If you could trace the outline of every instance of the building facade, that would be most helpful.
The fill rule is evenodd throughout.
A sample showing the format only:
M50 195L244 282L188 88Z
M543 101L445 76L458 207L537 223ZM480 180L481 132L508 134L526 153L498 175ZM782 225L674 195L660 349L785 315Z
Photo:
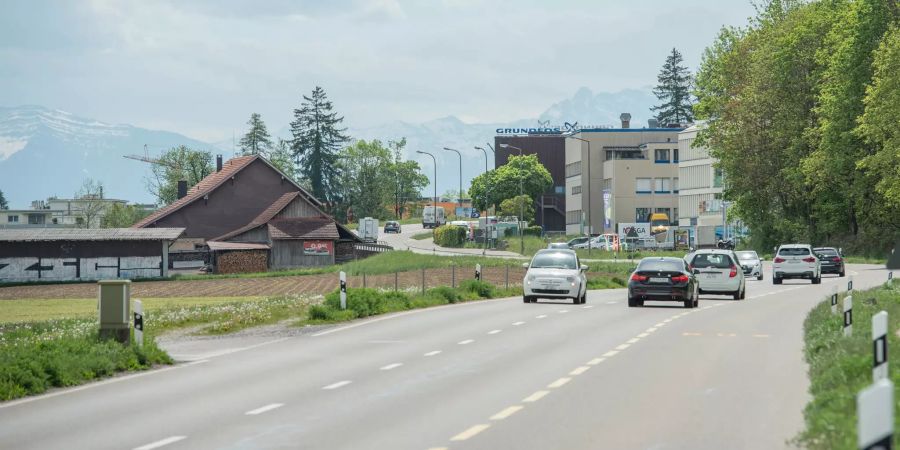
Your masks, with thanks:
M550 188L535 200L535 223L543 227L545 231L553 231L560 232L565 230L566 195L565 190L565 138L561 135L543 135L538 134L518 136L495 136L495 167L499 167L507 163L510 156L519 155L519 147L524 155L535 154L551 175L554 183ZM504 148L501 144L506 144L515 148L508 147Z
M0 210L0 227L6 228L19 227L63 227L100 228L102 218L114 204L126 205L126 200L111 199L94 196L86 196L72 199L63 199L52 197L46 201L32 201L32 209L14 210Z
M680 183L678 206L680 215L678 221L678 226L723 226L723 206L722 201L723 179L721 170L715 167L716 160L710 156L707 148L694 145L698 132L702 129L702 125L694 125L678 133L678 146L680 157L678 164L678 175Z
M678 168L678 133L682 128L625 128L629 125L623 120L623 128L584 129L565 140L565 181L566 233L571 235L616 232L618 223L642 222L649 220L649 214L655 212L667 212L671 221L679 215L677 197L679 191Z

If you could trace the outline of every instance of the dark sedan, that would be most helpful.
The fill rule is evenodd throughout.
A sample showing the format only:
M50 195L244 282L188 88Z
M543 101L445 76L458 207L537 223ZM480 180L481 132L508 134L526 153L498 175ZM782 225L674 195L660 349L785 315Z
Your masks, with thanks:
M683 302L684 307L693 308L699 306L698 287L696 279L686 263L682 258L666 257L658 258L643 258L632 275L628 283L628 303L629 307L643 306L644 300L673 301Z
M387 221L385 224L384 229L384 233L400 233L401 231L401 226L399 222L395 221Z
M845 277L845 271L844 262L839 250L834 248L821 247L819 248L814 248L813 251L820 261L821 269L822 274L828 273L837 274L841 277Z

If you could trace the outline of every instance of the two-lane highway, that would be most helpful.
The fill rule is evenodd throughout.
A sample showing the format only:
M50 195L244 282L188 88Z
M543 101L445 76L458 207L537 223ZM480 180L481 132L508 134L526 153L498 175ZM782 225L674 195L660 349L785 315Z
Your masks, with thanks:
M545 302L525 305L519 298L454 305L375 318L311 335L277 339L249 349L165 369L0 405L0 448L119 448L307 448L312 449L545 448L780 448L801 429L808 382L802 357L802 324L808 310L847 278L825 278L821 286L793 280L776 287L769 281L748 281L748 298L739 302L725 297L703 296L698 309L682 309L661 302L645 308L627 308L624 290L590 291L587 305ZM873 266L849 266L860 289L883 282L887 274Z

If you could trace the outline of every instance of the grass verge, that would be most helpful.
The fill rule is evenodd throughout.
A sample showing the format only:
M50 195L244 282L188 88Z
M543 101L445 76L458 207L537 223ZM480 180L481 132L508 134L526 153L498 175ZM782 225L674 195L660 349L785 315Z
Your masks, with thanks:
M416 233L409 237L412 239L419 240L423 240L428 239L433 237L433 232L431 231L424 231L426 232Z
M844 338L842 334L842 317L840 313L832 315L829 301L822 302L811 311L804 324L805 358L809 365L810 391L812 398L804 410L806 429L794 439L800 447L816 450L856 448L856 395L872 382L872 356L871 317L882 309L889 314L888 348L896 348L900 341L895 333L900 327L900 287L895 282L895 287L890 289L883 286L875 289L853 292L853 336ZM890 378L896 385L900 382L900 364L889 364ZM900 415L895 415L896 426L900 425Z

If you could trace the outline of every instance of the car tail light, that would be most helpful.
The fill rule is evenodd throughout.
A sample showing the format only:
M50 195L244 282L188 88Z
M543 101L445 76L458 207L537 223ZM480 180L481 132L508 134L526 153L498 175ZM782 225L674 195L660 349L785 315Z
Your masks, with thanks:
M634 281L645 281L649 278L646 276L635 273L631 276L631 280Z
M842 260L842 258L838 256L837 256L833 258L833 262L841 262Z
M802 261L809 263L813 263L817 261L816 260L814 257L806 257L808 258L804 258Z
M775 257L773 261L775 263L782 263L786 261L785 259L780 257Z
M677 283L683 283L688 282L689 278L685 275L677 275L679 276L674 276L671 278L672 282Z
M732 265L730 268L729 278L730 277L732 278L737 276L737 270L736 266Z

